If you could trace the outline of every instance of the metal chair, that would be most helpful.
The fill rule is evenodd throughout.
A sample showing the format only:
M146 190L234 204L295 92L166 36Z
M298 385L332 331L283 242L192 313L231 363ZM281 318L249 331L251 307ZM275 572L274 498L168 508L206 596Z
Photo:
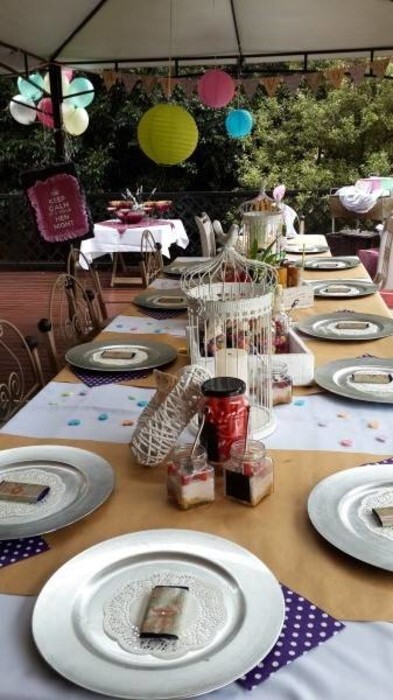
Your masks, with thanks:
M89 263L86 257L78 248L71 246L67 261L66 273L75 277L91 298L92 305L96 315L100 320L101 325L103 328L108 320L108 315L102 291L102 288L98 272L95 268L94 263Z
M37 341L31 336L24 337L18 328L7 320L0 319L0 426L8 420L36 393L44 386L43 374L37 348Z
M49 358L54 373L58 372L64 364L66 351L74 346L90 340L101 330L100 318L95 313L91 296L82 286L74 276L67 274L62 274L57 277L52 287L49 303L48 317L40 320L38 324L39 331L44 334L46 340Z
M211 220L207 213L203 211L201 217L197 216L194 217L198 228L202 249L202 253L203 257L213 257L217 254L216 245L215 234L213 228Z

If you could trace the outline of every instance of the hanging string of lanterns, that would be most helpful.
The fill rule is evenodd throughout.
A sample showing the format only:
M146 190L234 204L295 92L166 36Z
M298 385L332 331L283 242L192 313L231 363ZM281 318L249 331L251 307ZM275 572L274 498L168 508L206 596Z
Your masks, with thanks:
M39 73L32 73L26 78L19 76L17 82L19 93L13 97L9 104L9 109L12 116L17 122L23 125L31 125L37 120L42 123L44 127L54 129L53 110L53 104L50 95L51 91L49 73L43 76ZM63 125L66 132L73 136L81 135L87 129L89 122L89 117L86 109L92 102L94 98L94 88L91 82L85 77L73 77L72 69L62 69L61 74L63 101L61 107Z

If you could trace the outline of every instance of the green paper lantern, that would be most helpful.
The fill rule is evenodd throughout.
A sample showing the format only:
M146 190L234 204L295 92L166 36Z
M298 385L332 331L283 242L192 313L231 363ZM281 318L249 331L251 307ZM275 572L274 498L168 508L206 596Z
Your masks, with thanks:
M196 148L198 140L198 129L194 119L185 109L177 105L162 103L148 110L142 117L138 125L137 133L139 145L146 156L159 165L174 165L182 162L188 158Z

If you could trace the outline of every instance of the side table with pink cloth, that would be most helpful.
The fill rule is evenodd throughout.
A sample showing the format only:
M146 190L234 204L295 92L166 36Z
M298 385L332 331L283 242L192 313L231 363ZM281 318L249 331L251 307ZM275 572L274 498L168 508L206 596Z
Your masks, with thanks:
M358 256L366 269L371 278L374 279L377 273L379 253L379 248L371 248L369 249L362 249L358 250Z
M163 256L170 258L169 248L174 243L184 249L188 246L189 240L181 219L165 220L153 220L140 221L137 225L125 225L115 221L102 222L94 225L94 237L81 241L80 250L89 262L106 254L134 252L139 253L141 249L141 240L143 232L147 229L153 234L156 243L161 244L161 252ZM81 258L81 266L86 267L85 261Z

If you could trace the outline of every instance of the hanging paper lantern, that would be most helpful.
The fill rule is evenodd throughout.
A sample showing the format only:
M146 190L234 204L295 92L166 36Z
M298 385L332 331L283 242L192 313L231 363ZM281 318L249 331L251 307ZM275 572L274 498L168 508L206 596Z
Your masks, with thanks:
M238 109L229 111L225 120L226 131L231 138L241 138L247 136L251 131L253 124L253 115L247 110Z
M87 112L84 108L80 107L74 108L72 110L67 107L63 110L63 117L64 127L67 132L71 135L76 136L81 135L87 129L89 122L89 117Z
M235 93L235 83L229 74L221 70L214 69L207 72L199 79L197 89L198 87L198 94L201 101L208 106L214 108L218 108L226 106L233 98Z
M17 84L19 91L23 96L32 100L37 100L41 98L43 91L44 81L42 77L39 73L34 73L29 76L29 81L20 76L18 77Z
M63 122L69 118L72 118L72 114L74 113L76 108L67 100L61 104L61 109Z
M43 82L43 86L46 92L49 93L51 92L50 79L49 72L48 72L44 75Z
M73 74L73 70L69 68L62 68L62 76L64 76L69 82L72 80Z
M137 133L139 144L143 152L153 161L161 165L173 165L183 162L192 154L196 147L198 140L198 129L194 119L186 110L178 105L163 103L148 110L142 117L138 125Z
M25 125L31 124L35 121L37 114L34 101L28 98L23 95L16 95L9 104L10 113L15 120L19 123Z
M49 128L54 128L53 111L53 106L51 98L46 97L41 99L37 106L38 110L42 110L37 112L37 117L40 122L45 126Z
M69 83L68 96L68 100L76 107L86 107L91 104L94 98L94 87L91 82L87 79L83 77L79 77L74 79ZM77 95L75 93L86 93Z

